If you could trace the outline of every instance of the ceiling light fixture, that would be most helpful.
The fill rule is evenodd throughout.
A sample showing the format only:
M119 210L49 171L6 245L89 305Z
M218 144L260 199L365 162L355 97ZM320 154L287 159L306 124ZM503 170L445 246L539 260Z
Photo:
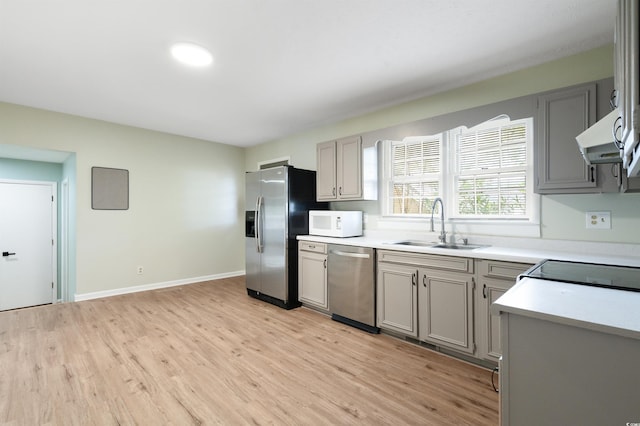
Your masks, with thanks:
M205 48L196 44L192 43L180 42L182 43L176 43L171 46L171 55L178 61L189 66L200 67L204 67L210 65L213 61L213 55Z

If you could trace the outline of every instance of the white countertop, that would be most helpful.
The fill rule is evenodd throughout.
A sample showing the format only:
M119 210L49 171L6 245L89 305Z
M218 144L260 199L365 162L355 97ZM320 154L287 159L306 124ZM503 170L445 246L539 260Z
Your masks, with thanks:
M495 313L507 312L632 338L640 340L640 292L627 291L527 278L523 278L493 304L492 309ZM470 250L460 250L393 244L408 239L436 243L438 239L429 234L411 238L398 234L381 233L374 235L346 238L336 238L306 235L297 237L301 240L332 244L351 245L399 251L535 264L546 259L640 267L640 257L637 245L603 243L516 239L475 239L470 244L497 244ZM519 247L506 246L511 242Z
M613 265L640 266L640 256L614 254L610 244L585 243L577 242L573 245L562 241L561 244L539 240L531 246L545 245L551 247L555 246L562 247L563 250L539 248L513 247L501 245L493 245L489 242L487 246L471 250L460 250L393 244L407 239L416 240L422 240L422 238L404 238L400 235L395 237L391 234L379 234L374 236L367 236L344 238L337 238L307 235L297 236L298 240L311 241L330 244L339 244L418 253L434 254L492 260L496 260L534 264L546 259L550 259L591 263L599 263ZM423 240L437 245L437 240L432 238ZM486 240L477 242L485 246ZM585 246L592 251L587 252ZM521 245L527 245L525 240ZM475 240L469 244L476 244Z
M524 316L621 336L640 340L640 316L637 311L640 306L640 292L626 291L529 278L523 278L506 293L492 304L491 308L494 313L502 312Z

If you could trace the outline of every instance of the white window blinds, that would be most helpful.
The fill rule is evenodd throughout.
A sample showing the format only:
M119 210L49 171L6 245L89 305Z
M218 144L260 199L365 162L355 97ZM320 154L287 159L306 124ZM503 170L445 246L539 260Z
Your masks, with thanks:
M441 188L442 156L442 138L440 134L436 136L408 138L402 141L394 141L391 145L391 158L390 201L389 205L392 215L423 215L431 213L431 205L434 199L440 195Z
M510 121L506 119L495 122L488 122L476 128L462 130L455 137L454 193L456 213L462 217L477 217L524 218L527 214L527 144L530 120Z

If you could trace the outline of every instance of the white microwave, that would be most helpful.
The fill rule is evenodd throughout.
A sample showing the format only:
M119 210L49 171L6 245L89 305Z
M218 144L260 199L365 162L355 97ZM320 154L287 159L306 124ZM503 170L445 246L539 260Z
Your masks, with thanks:
M309 234L312 235L334 237L347 237L360 236L363 234L362 229L362 221L363 215L362 211L339 211L317 210L311 210L309 213Z

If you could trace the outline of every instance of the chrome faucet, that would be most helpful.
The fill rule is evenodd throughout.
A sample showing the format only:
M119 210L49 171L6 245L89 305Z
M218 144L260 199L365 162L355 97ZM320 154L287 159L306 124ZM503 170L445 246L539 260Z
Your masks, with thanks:
M439 238L440 242L444 244L446 243L446 236L444 220L444 209L443 200L438 196L434 201L432 205L432 210L430 222L430 231L434 233L434 213L435 207L438 202L440 203L440 208L441 232L438 238Z

